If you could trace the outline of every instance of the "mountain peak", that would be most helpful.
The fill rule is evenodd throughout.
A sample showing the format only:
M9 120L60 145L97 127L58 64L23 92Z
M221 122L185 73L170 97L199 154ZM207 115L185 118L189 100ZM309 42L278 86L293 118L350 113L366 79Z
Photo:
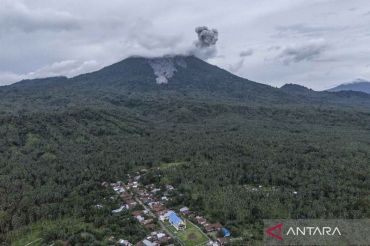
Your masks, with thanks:
M78 76L79 78L88 76L88 78L92 76L102 78L107 78L119 80L124 80L129 79L143 82L146 81L152 81L156 84L167 84L175 75L179 70L201 65L202 66L213 66L194 56L174 55L165 55L167 56L155 57L132 56L114 64L108 66L98 71L89 74Z
M327 91L334 91L332 92L341 91L353 91L362 92L370 94L370 82L364 79L360 78L358 78L353 81L341 84L340 85L330 89Z
M187 60L194 59L201 60L193 56L177 55L164 55L166 56L154 57L132 56L116 64L135 63L137 62L146 63L150 66L153 72L156 77L156 84L167 84L170 79L172 78L179 68L187 68Z
M291 101L289 96L277 89L267 85L258 83L242 78L214 65L208 63L194 56L172 55L174 56L152 57L147 57L133 56L103 68L97 71L81 75L68 79L63 83L52 83L43 90L48 90L49 88L74 91L72 92L83 91L84 97L88 94L95 95L107 95L110 93L118 94L122 96L137 96L137 95L160 98L177 97L217 101L222 99L264 103L269 101L278 102L283 102Z

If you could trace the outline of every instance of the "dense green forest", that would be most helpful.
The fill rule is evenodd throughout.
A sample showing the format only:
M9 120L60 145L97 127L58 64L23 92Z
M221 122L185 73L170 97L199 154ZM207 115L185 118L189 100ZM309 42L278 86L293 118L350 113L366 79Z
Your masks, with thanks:
M145 230L123 213L120 218L112 216L109 210L117 206L117 201L106 199L113 195L101 187L101 182L123 180L128 173L143 167L150 169L145 181L176 185L183 195L173 201L174 205L183 204L230 228L234 236L242 236L246 241L262 239L262 218L370 218L370 126L369 97L362 94L336 94L289 90L280 90L244 80L197 60L187 60L189 72L179 71L173 82L179 87L169 85L162 90L153 85L133 84L138 78L124 71L131 69L121 64L70 80L60 78L43 81L27 81L0 89L0 239L5 246L34 231L40 231L39 237L47 244L59 239L98 245L105 245L109 236L123 236L136 242L145 236ZM214 81L210 71L216 73L218 89L208 90L212 82L182 85L182 81L193 81L199 77L206 81ZM240 87L228 92L218 83L220 78ZM143 68L142 80L152 82L149 71ZM98 212L94 205L105 201L106 209ZM163 163L181 162L181 164L158 169ZM127 76L123 79L115 76L120 68ZM129 64L136 69L142 65L135 61ZM193 61L198 70L191 70ZM108 81L99 85L98 80Z

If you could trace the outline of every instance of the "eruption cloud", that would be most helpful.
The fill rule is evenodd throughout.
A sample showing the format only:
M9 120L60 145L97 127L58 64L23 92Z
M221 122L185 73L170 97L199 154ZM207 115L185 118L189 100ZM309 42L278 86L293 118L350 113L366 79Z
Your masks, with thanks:
M216 44L218 40L218 31L215 29L209 29L205 26L200 26L195 28L195 32L197 33L198 39L194 42L192 47L188 48L185 52L186 55L193 55L201 59L208 59L213 57L217 54ZM178 67L186 68L187 64L182 57L178 57L168 56L169 57L153 58L148 58L147 60L149 64L152 68L155 76L156 76L156 84L167 84L177 71Z
M205 26L201 26L196 28L195 27L195 32L196 32L198 36L198 40L196 43L196 47L202 48L209 47L215 45L218 40L218 31L215 29L210 30L209 28Z
M195 28L195 32L197 33L198 38L199 39L194 42L194 46L190 51L189 53L198 57L202 59L208 59L213 57L217 54L216 44L218 40L218 31L215 29L209 29L208 27L204 26L200 26Z

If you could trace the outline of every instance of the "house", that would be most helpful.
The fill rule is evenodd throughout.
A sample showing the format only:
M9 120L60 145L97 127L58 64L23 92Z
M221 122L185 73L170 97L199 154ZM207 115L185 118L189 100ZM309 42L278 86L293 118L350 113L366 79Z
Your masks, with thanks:
M168 219L170 224L175 227L176 230L182 230L186 229L186 225L184 221L179 217L178 217L176 213L172 211L173 212L169 214Z
M169 190L174 190L174 187L171 185L166 185L166 189Z
M196 216L196 220L198 224L203 225L207 223L207 220L204 218L200 216Z
M149 230L153 230L157 227L153 224L152 223L144 225L145 228Z
M156 234L157 238L160 239L161 239L161 238L166 236L166 234L159 232L161 233Z
M138 182L136 181L132 182L130 182L127 184L128 188L137 188L138 186Z
M119 239L117 243L119 245L128 246L132 246L132 245L128 240L120 239Z
M223 237L230 237L231 234L229 230L225 228L222 228L221 230Z
M163 222L167 219L165 215L160 215L159 218L159 220Z
M218 242L210 241L205 245L208 246L219 246L220 244Z
M168 236L164 236L166 237L162 237L159 239L158 240L161 246L162 245L169 245L167 244L172 238ZM171 245L173 245L172 243Z
M144 246L156 246L159 244L155 243L154 243L146 239L145 239L142 241L143 245Z
M140 223L144 221L146 219L140 215L139 215L135 217Z
M155 246L159 245L157 243L153 243L147 239L144 239L144 240L137 243L136 246Z
M160 205L160 203L158 202L152 202L148 203L149 207L152 208L156 205Z
M117 186L115 187L113 187L113 189L116 193L120 194L125 192L125 189L123 187Z
M138 211L134 211L130 214L133 214L131 215L135 217L143 214L144 212L140 210L136 210Z
M158 205L154 205L152 208L153 211L159 216L165 213L166 212L166 208L161 204L156 204Z
M207 232L218 231L222 228L222 225L220 223L217 223L213 224L204 224L205 229Z
M221 245L224 245L227 241L227 239L225 238L217 238L217 242Z
M214 223L216 224L209 224L205 226L206 231L208 232L215 231L219 231L222 227L223 226L219 223Z
M149 224L153 222L153 219L148 219L141 222L143 225Z
M129 209L130 209L134 208L137 204L137 202L131 199L132 200L128 200L126 201Z
M180 209L180 212L185 215L189 213L190 212L188 207L184 207Z
M112 213L113 213L116 214L114 213L119 213L126 209L128 209L128 206L126 205L121 206L120 208L113 210L112 209Z
M171 237L167 236L165 233L161 232L154 231L152 232L151 233L151 237L147 237L147 239L153 242L160 243L158 244L162 245L166 243L171 240Z

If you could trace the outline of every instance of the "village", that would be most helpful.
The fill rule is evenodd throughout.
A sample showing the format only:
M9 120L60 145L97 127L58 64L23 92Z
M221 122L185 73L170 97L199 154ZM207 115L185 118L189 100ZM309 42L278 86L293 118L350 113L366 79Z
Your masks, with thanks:
M227 244L230 240L231 232L219 223L211 223L202 215L190 210L188 207L184 206L176 209L167 206L176 188L169 184L159 187L154 184L143 185L141 182L143 172L138 172L133 175L129 175L126 183L119 181L114 183L102 182L103 187L113 189L120 199L122 205L111 211L113 215L125 212L129 212L131 216L150 232L145 238L138 242L130 242L123 238L117 239L116 245L133 246L131 245L142 246L176 245L187 246L219 246Z

